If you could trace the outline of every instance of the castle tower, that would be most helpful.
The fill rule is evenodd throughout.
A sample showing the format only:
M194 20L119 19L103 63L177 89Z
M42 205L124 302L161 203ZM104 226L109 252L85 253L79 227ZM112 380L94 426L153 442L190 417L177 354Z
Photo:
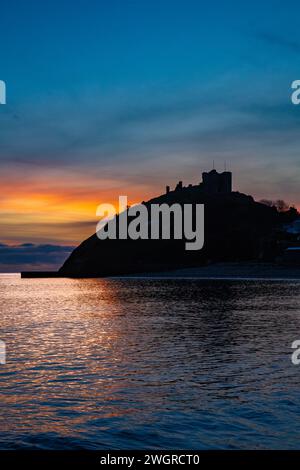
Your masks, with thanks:
M210 194L228 194L232 192L232 173L227 171L219 173L214 169L209 172L205 172L202 174L203 184L203 191Z

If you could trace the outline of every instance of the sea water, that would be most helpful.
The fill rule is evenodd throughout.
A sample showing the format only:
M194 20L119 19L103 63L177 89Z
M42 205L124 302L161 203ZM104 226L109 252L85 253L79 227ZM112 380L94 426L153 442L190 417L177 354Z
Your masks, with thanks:
M146 279L21 279L19 275L1 275L0 280L0 339L6 345L6 362L0 365L0 449L267 449L300 448L300 367L291 362L293 341L300 338L300 283L294 282Z

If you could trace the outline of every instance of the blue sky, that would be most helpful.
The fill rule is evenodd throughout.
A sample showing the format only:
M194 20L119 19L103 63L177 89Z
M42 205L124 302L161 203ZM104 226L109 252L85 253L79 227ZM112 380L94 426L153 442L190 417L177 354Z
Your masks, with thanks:
M72 224L90 221L93 207L122 192L136 200L159 194L167 183L173 185L181 178L187 183L200 181L202 171L210 168L214 159L217 169L223 169L225 159L233 172L235 188L259 198L283 198L300 207L299 185L300 107L293 106L290 101L292 80L299 79L300 39L299 20L300 6L299 2L259 1L244 2L222 1L114 1L34 1L18 2L13 0L1 5L0 41L1 45L0 78L7 83L7 105L0 107L0 182L3 189L0 199L2 243L61 243L66 245L77 243L86 232L74 231L57 235L60 221L65 227L64 216ZM85 201L89 210L76 212L79 200ZM60 195L60 202L50 205L51 196L57 191ZM40 199L40 206L29 209L33 196ZM16 223L22 219L22 227L17 230Z

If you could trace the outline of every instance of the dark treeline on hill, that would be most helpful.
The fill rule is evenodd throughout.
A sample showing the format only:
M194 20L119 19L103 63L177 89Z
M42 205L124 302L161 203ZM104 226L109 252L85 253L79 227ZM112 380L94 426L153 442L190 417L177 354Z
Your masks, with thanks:
M210 193L199 190L199 186L180 187L174 191L167 189L167 193L145 203L148 207L152 204L205 204L205 241L203 249L198 251L186 251L185 246L185 240L100 240L95 233L75 249L59 271L60 275L76 277L93 277L159 271L198 266L213 262L260 261L274 261L282 253L282 225L293 222L299 215L295 208L282 212L275 207L254 201L252 197L238 192Z

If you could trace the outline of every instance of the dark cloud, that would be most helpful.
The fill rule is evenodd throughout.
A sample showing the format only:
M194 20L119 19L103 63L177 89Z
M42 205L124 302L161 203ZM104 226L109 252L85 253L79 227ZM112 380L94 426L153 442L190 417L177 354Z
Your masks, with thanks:
M18 245L9 245L0 243L0 272L17 272L23 270L54 270L58 269L73 250L74 246L66 246L46 244L39 244L26 243Z

